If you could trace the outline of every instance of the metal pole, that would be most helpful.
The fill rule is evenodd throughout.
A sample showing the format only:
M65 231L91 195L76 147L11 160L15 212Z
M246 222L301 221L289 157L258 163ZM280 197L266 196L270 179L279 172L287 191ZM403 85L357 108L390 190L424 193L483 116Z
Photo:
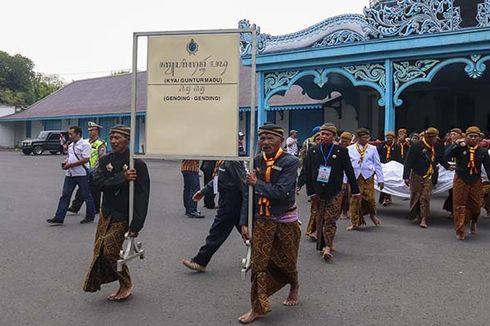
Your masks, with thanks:
M255 133L256 128L255 124L255 120L256 115L255 111L256 107L256 32L255 28L252 32L252 54L251 77L251 100L250 111L249 150L249 170L250 172L254 171L255 141L256 138ZM253 209L254 193L253 188L251 185L249 188L249 196L248 219L248 227L250 240L252 236L253 220Z
M129 151L130 155L129 161L130 169L134 169L134 158L135 144L136 116L136 102L137 80L137 62L138 40L138 36L135 34L133 34L133 52L132 56L133 60L132 65L132 82L131 105L131 114L130 125L131 131ZM129 187L129 222L131 223L134 213L134 182L130 182Z

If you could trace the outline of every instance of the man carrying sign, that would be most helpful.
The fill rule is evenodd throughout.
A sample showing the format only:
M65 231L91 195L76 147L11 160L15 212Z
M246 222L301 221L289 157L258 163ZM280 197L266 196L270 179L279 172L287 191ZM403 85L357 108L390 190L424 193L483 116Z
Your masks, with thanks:
M87 292L95 292L100 290L102 284L119 281L120 286L119 290L108 297L109 301L124 301L131 296L133 286L127 266L123 266L122 272L117 272L117 262L126 234L129 230L129 237L137 237L144 224L146 218L149 200L150 181L146 164L141 160L135 160L135 169L129 169L129 148L130 128L122 125L117 125L110 129L110 141L113 151L100 159L98 167L93 174L93 184L103 192L103 202L96 233L93 259L82 289ZM129 221L129 182L135 182L134 209L133 221Z
M298 221L298 214L295 202L297 173L299 162L296 157L283 151L281 147L284 137L284 129L271 123L259 128L259 146L262 151L254 160L255 171L247 175L246 180L248 184L254 187L254 219L252 241L252 282L251 297L252 309L238 319L242 323L247 324L252 322L256 319L264 316L272 310L267 298L288 284L291 286L289 295L283 304L288 306L297 305L299 301L299 288L297 268L297 260L301 233ZM250 239L246 214L242 214L240 221L242 236L245 241Z

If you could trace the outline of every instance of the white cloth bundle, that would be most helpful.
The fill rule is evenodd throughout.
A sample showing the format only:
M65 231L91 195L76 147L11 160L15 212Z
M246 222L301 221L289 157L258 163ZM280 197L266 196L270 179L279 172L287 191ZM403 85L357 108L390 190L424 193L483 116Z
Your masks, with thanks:
M405 185L403 178L403 165L395 161L390 162L382 165L385 185L384 186L383 192L395 196L405 198L410 198L410 188ZM441 166L439 166L439 176L437 185L434 186L432 193L435 194L446 192L453 187L454 171L447 170ZM380 191L375 176L375 189Z

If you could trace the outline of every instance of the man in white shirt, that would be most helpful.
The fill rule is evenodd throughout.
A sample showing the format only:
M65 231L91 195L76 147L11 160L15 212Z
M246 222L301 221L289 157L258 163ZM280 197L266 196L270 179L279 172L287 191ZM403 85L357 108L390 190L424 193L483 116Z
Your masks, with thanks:
M298 143L298 132L295 130L291 130L289 136L286 141L287 151L287 153L291 154L297 157L299 152Z
M351 225L346 230L356 230L362 225L366 224L363 216L369 214L371 219L376 226L379 226L381 222L376 215L376 207L374 183L374 174L376 174L378 185L381 190L384 188L384 177L379 155L376 147L367 143L370 141L370 131L364 128L359 128L356 134L357 141L355 144L348 146L348 149L355 175L357 179L361 194L361 201L355 198L351 198L350 203L350 209Z
M62 164L62 169L67 171L64 182L62 195L59 201L58 207L54 217L45 221L51 225L62 225L69 206L71 197L77 184L86 204L86 219L94 221L95 213L95 209L94 202L92 198L88 181L89 161L91 154L91 146L88 142L81 138L82 129L76 125L69 128L69 135L72 142L68 148L68 158Z

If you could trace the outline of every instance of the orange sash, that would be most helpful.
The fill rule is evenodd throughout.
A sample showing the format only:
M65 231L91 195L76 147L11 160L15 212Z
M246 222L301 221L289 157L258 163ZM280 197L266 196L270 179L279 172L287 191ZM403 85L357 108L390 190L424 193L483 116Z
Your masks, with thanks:
M266 167L264 173L264 181L269 184L272 180L272 174L273 166L276 160L282 155L284 151L280 147L276 154L273 158L267 158L264 152L263 154L263 158L266 163ZM260 196L258 200L258 214L261 216L267 216L267 217L271 216L270 209L270 199L264 196Z

